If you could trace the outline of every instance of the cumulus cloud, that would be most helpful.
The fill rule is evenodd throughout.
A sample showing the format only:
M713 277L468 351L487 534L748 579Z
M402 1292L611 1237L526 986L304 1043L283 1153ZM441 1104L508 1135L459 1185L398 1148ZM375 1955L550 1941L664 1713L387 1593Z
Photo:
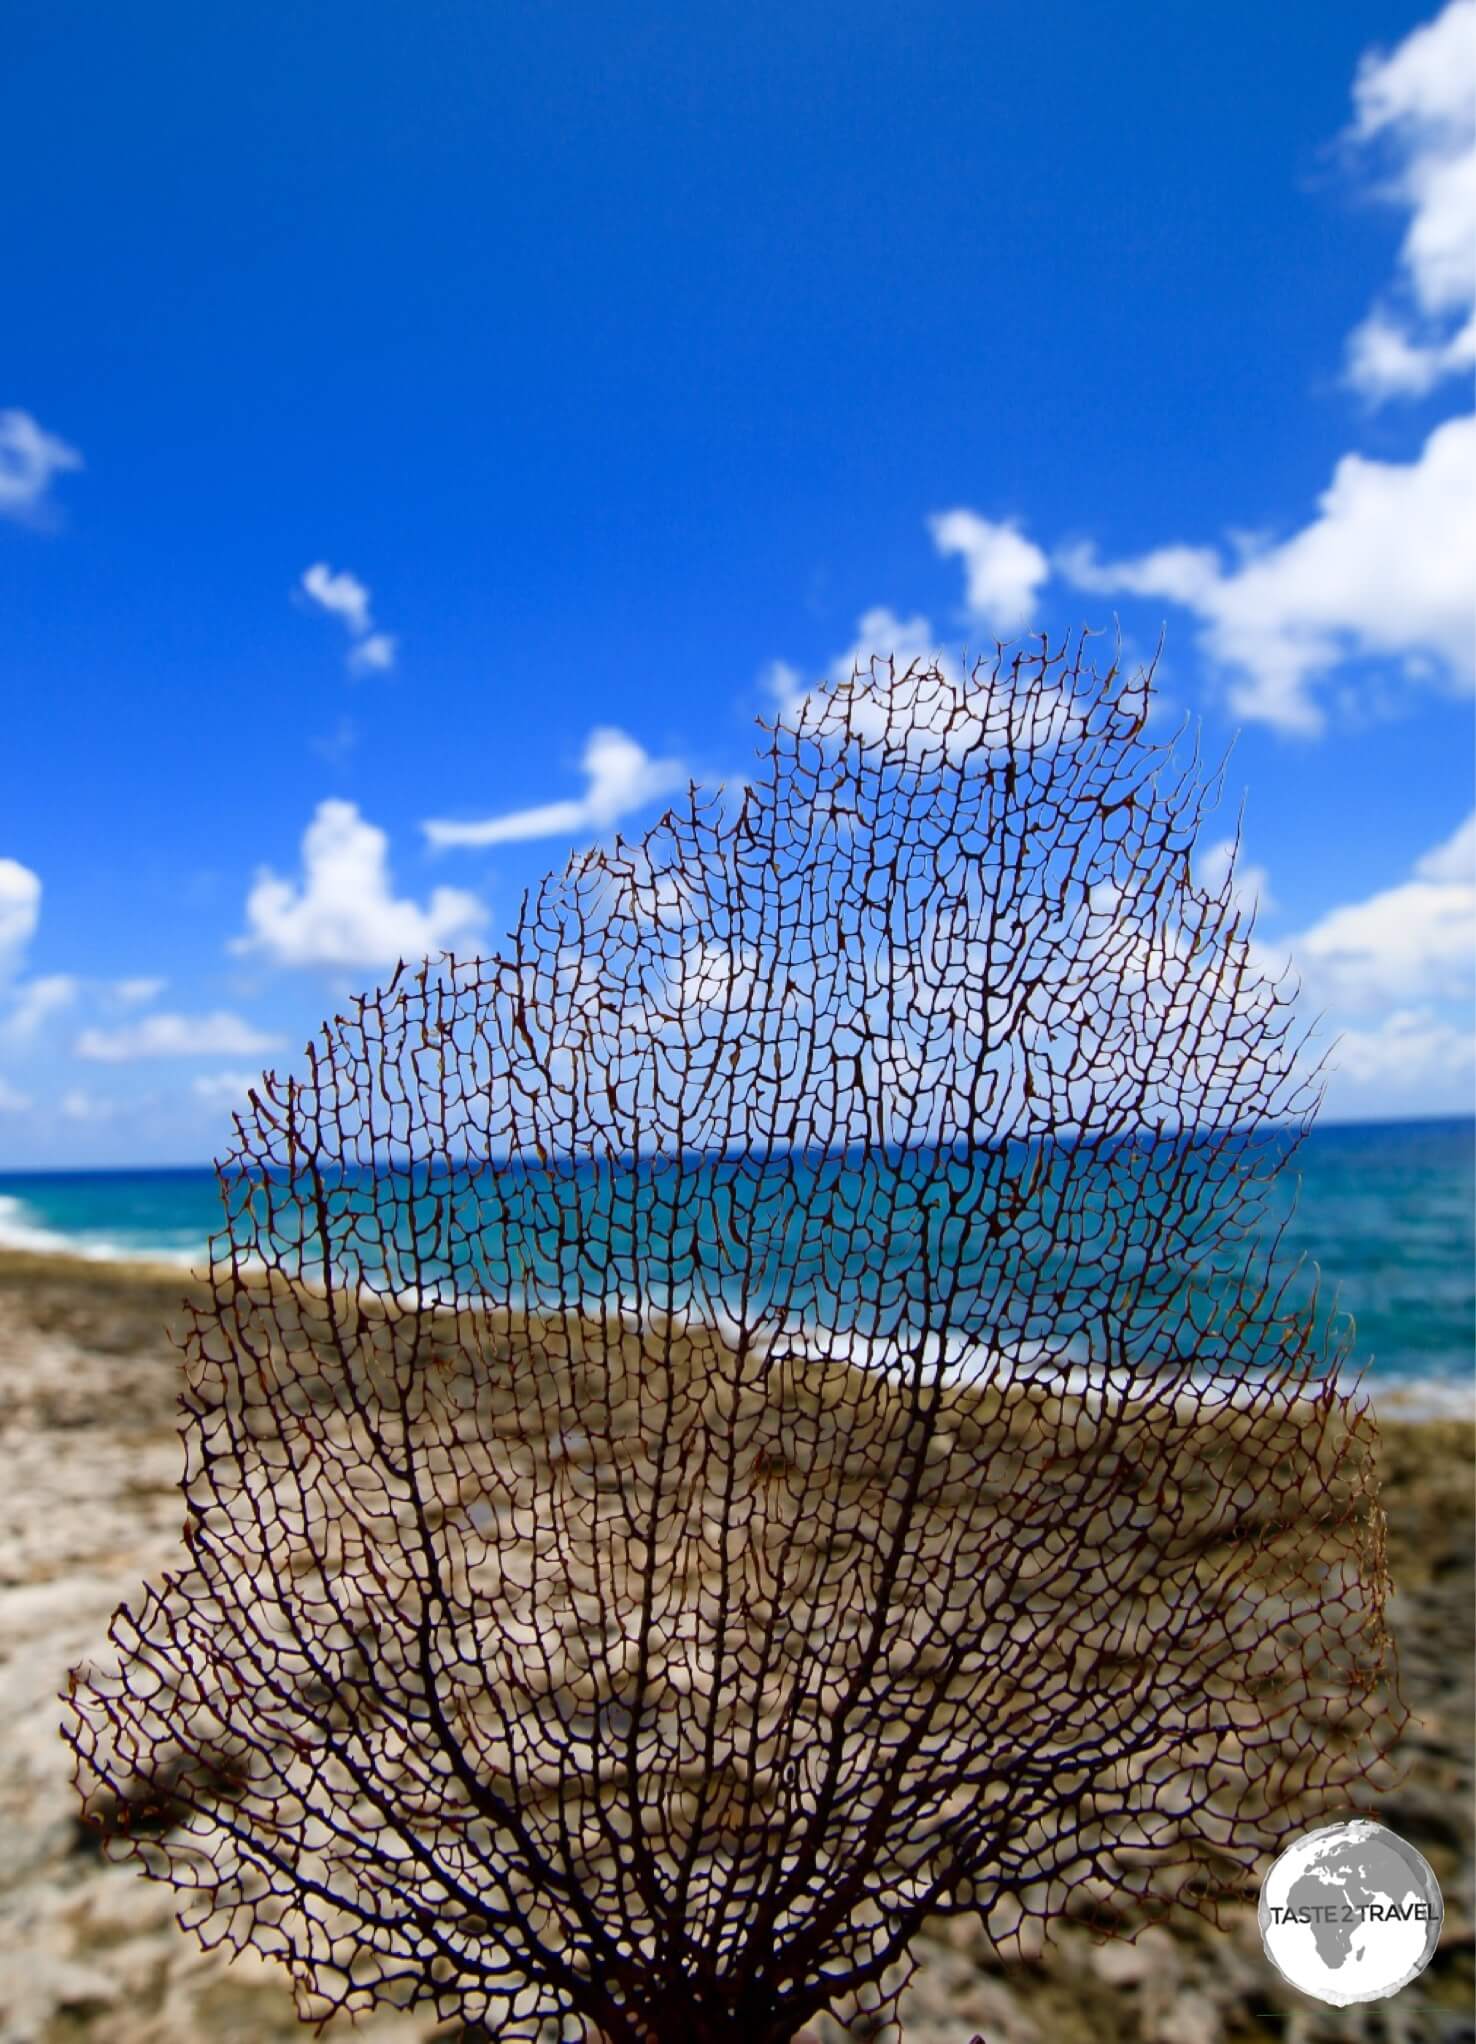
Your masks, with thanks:
M1430 667L1468 689L1473 670L1470 563L1476 556L1476 420L1459 417L1435 428L1412 463L1385 462L1350 453L1339 461L1313 521L1280 544L1248 544L1233 565L1213 547L1165 546L1135 558L1104 563L1090 545L1069 546L1057 557L1063 573L1079 589L1163 597L1199 618L1205 650L1229 675L1231 705L1240 715L1292 733L1316 734L1326 721L1313 687L1349 656L1392 656L1416 674Z
M65 974L40 975L15 989L13 1002L3 1022L3 1033L10 1041L21 1042L32 1040L49 1018L69 1008L78 996L79 983L73 976Z
M810 689L800 669L787 661L776 659L766 664L759 676L760 686L781 717L802 704Z
M301 585L309 597L324 610L338 617L355 637L367 633L371 629L370 590L348 571L333 572L326 563L319 562L310 566L301 576Z
M960 507L928 517L928 529L939 554L961 559L965 578L965 609L970 620L1000 639L1029 626L1040 590L1052 574L1050 558L1011 521L994 522L967 508ZM961 689L964 677L959 653L941 645L930 619L919 612L907 616L886 605L875 605L861 614L852 643L836 655L825 671L841 680L868 671L873 660L892 661L899 673L914 664L937 669L954 690ZM816 685L791 663L775 659L762 672L759 683L782 717L799 710Z
M1429 1000L1469 1001L1476 990L1476 817L1473 813L1451 837L1421 857L1409 878L1359 901L1334 908L1307 929L1287 940L1313 999L1348 1012L1369 1012L1397 999L1403 1006Z
M1476 986L1476 818L1475 811L1445 839L1417 859L1407 877L1358 901L1337 905L1291 936L1254 940L1254 962L1263 976L1278 981L1289 962L1301 984L1300 1006L1308 1020L1321 1015L1320 1041L1329 1047L1330 1105L1343 1114L1443 1112L1467 1108L1476 1041L1470 1018ZM1195 856L1199 884L1216 888L1224 881L1233 844L1226 840ZM1262 910L1271 911L1263 869L1245 865L1236 870L1236 894L1259 892Z
M1469 885L1476 880L1476 810L1444 843L1421 857L1415 867L1416 876L1422 880L1459 886Z
M224 1010L198 1016L163 1012L114 1030L92 1027L82 1031L74 1047L76 1056L98 1062L117 1063L157 1057L207 1055L241 1056L265 1054L282 1048L282 1039L259 1030L245 1020Z
M1050 558L1011 521L994 522L965 507L929 516L928 529L939 554L959 556L965 574L965 607L970 619L1002 639L1030 624L1039 592L1052 573ZM931 621L923 614L904 615L886 605L875 605L860 615L853 642L830 661L827 673L843 679L868 670L873 659L893 661L899 673L914 663L935 668L956 688L962 686L963 674L959 654L940 644ZM799 709L814 687L794 665L777 659L764 669L759 682L782 717Z
M615 727L598 727L587 738L581 761L587 783L585 794L475 822L430 819L421 826L429 842L436 847L474 847L602 831L626 816L676 791L689 779L687 766L678 759L653 759L639 743Z
M42 888L39 876L16 860L0 857L0 976L13 971L35 931L39 918Z
M967 606L971 616L1000 638L1008 636L1031 624L1040 590L1050 577L1049 557L1011 521L993 522L968 509L960 508L932 516L927 523L937 549L942 555L959 555L965 569Z
M1061 549L1056 565L1078 589L1165 599L1198 617L1203 648L1223 672L1234 712L1289 733L1316 735L1326 724L1318 689L1349 659L1392 660L1409 680L1442 679L1469 690L1473 679L1473 612L1469 563L1476 554L1476 421L1463 415L1436 426L1412 460L1385 461L1350 452L1337 463L1313 517L1283 540L1241 539L1228 549L1178 540L1125 559L1104 562L1091 544ZM1346 138L1362 166L1383 162L1382 194L1409 214L1394 290L1375 305L1350 342L1349 378L1369 398L1424 394L1449 373L1476 364L1476 0L1450 0L1438 16L1389 51L1366 55L1353 85L1354 117Z
M1354 118L1346 138L1365 161L1381 156L1386 170L1377 187L1380 196L1409 214L1393 290L1377 303L1349 340L1347 370L1349 382L1372 401L1423 395L1444 379L1476 365L1476 18L1476 0L1450 0L1439 15L1409 35L1390 52L1370 52L1363 58L1354 86Z
M873 659L893 661L898 674L916 662L926 668L934 666L956 687L962 677L957 657L938 645L930 620L920 613L905 618L887 606L874 606L859 618L853 642L830 661L827 672L840 680L868 672ZM779 659L768 664L759 681L781 717L789 717L803 705L817 684L806 680L799 668Z
M257 952L279 965L338 968L383 967L448 948L471 936L485 922L485 905L471 892L447 887L434 888L425 907L394 894L388 866L388 835L361 817L355 803L331 798L320 803L302 841L303 878L296 884L264 868L258 875L246 900L247 933L231 941L235 953Z
M1347 1029L1341 1033L1333 1062L1337 1073L1359 1087L1377 1087L1386 1104L1397 1104L1400 1096L1421 1091L1447 1091L1449 1085L1476 1066L1476 1038L1469 1026L1460 1026L1424 1008L1399 1008L1372 1027Z
M58 474L83 468L82 455L56 435L43 429L29 412L17 409L0 410L0 514L27 523L45 515L52 479Z
M1002 681L998 695L982 676L966 675L961 657L938 644L931 622L922 613L905 617L882 605L862 614L853 643L834 659L828 672L841 681L859 675L862 685L846 705L845 726L865 739L883 742L918 772L934 770L943 759L960 760L1009 732L1009 743L1045 752L1079 738L1083 725L1066 692L1043 687L1036 696L1028 728L1009 712L1011 682ZM816 689L790 663L774 661L761 678L781 717L789 720L805 706ZM883 694L873 686L873 676L881 677L890 662L896 686Z
M831 672L846 677L856 670L867 671L873 658L893 661L899 672L915 662L929 667L936 666L946 678L957 680L960 673L958 658L937 643L931 622L922 614L904 617L885 606L877 606L864 613L858 622L856 636L851 645L833 659Z
M397 645L395 637L374 627L370 589L348 570L333 571L325 562L316 562L303 572L299 585L307 597L321 609L340 620L354 642L345 658L352 673L385 672L393 667Z

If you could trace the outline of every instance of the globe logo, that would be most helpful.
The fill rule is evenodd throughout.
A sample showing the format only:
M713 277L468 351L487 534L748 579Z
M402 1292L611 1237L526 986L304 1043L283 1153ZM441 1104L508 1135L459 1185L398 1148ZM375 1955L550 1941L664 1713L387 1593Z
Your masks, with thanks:
M1355 1819L1317 1828L1294 1841L1275 1859L1260 1889L1259 1922L1266 1955L1294 1987L1330 2005L1341 2006L1389 1997L1418 1976L1435 1953L1443 1916L1442 1896L1433 1870L1416 1848L1375 1820Z

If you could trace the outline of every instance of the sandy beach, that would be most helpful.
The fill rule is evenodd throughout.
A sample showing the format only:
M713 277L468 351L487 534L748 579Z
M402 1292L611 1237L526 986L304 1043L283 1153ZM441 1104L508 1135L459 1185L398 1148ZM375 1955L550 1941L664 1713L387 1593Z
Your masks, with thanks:
M179 1321L180 1273L40 1256L0 1254L0 1419L5 1451L0 1523L0 2039L16 2044L95 2038L113 2044L251 2044L301 2035L282 1976L247 1957L228 1964L176 1929L172 1891L104 1861L78 1817L57 1699L69 1667L100 1652L115 1605L177 1559L180 1512L175 1404L179 1362L164 1330ZM1294 1993L1261 1957L1252 1889L1213 1926L1185 1913L1131 1941L1101 1941L1090 1921L1066 1922L1050 1942L1005 1966L989 1962L971 1925L939 1925L917 1941L918 1970L902 2008L910 2044L966 2044L977 2031L991 2044L1248 2044L1249 2039L1454 2041L1472 2038L1472 1785L1473 1426L1465 1420L1384 1418L1381 1456L1395 1596L1390 1610L1409 1722L1395 1758L1403 1779L1384 1796L1379 1814L1425 1853L1442 1881L1447 1907L1441 1950L1426 1975L1392 2002L1339 2013ZM450 2038L457 2029L392 2014L357 2026L370 2039Z

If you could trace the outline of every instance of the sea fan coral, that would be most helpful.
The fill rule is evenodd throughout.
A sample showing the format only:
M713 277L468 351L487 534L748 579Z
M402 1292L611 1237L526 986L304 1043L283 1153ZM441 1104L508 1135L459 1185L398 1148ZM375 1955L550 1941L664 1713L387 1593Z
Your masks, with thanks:
M187 1927L285 1961L305 2016L422 2003L480 2035L663 2044L781 2044L824 2008L873 2036L893 2018L912 1936L927 1917L972 1911L1000 1947L1084 1894L1112 1908L1211 1904L1291 1822L1345 1803L1389 1732L1376 1704L1385 1584L1368 1412L1339 1382L1341 1352L1262 1227L1267 1190L1315 1105L1288 989L1260 972L1230 875L1198 885L1191 854L1215 781L1145 734L1149 679L1089 670L1078 646L950 671L873 665L773 728L761 773L736 797L692 795L639 842L583 853L533 893L501 955L406 971L323 1028L300 1077L261 1082L221 1170L227 1217L186 1352L186 1558L114 1621L115 1660L74 1674L67 1726L86 1809L118 1850L179 1887Z

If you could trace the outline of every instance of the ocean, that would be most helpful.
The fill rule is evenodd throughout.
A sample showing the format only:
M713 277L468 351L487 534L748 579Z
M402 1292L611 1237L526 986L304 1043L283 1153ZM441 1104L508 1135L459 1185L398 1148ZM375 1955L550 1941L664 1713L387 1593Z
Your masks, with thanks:
M1390 1397L1403 1409L1470 1411L1476 1358L1476 1121L1458 1119L1320 1127L1307 1136L1291 1165L1273 1180L1256 1235L1283 1228L1279 1258L1320 1269L1323 1302L1354 1318L1355 1335L1349 1360L1380 1399ZM0 1173L0 1247L56 1251L94 1259L199 1263L223 1213L218 1182L210 1169ZM546 1187L521 1208L499 1190L495 1215L484 1197L457 1210L458 1251L425 1241L419 1222L427 1206L404 1201L398 1253L380 1248L360 1269L381 1280L390 1262L397 1280L431 1281L453 1265L465 1269L470 1239L492 1290L507 1289L510 1266L536 1292L539 1259L568 1288L568 1196ZM838 1324L849 1285L853 1307L874 1274L868 1298L876 1307L889 1270L905 1291L905 1266L915 1252L896 1230L895 1182L881 1199L840 1161L831 1211L853 1224L842 1230L853 1243L883 1210L888 1231L886 1254L854 1259L861 1276L814 1276L829 1325ZM590 1207L587 1185L577 1203L585 1238L595 1216L604 1271L619 1265L622 1227L634 1245L641 1227L665 1226L674 1238L684 1216L652 1194L643 1205L626 1190ZM693 1233L683 1269L724 1262L733 1282L746 1254L715 1239L705 1247ZM790 1161L787 1194L776 1188L777 1212L793 1204L794 1164ZM812 1210L821 1167L810 1162L805 1201ZM588 1283L583 1240L571 1275ZM795 1245L781 1231L773 1237L792 1263Z

